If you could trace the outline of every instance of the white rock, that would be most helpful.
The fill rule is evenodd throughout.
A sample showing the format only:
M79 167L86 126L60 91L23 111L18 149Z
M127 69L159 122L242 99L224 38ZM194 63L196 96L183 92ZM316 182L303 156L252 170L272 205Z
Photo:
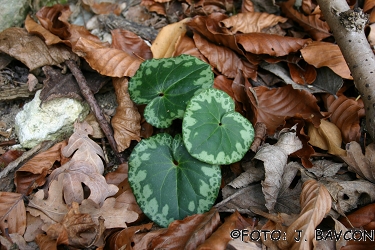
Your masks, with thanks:
M31 148L43 141L48 140L60 140L72 134L74 121L77 119L81 120L86 117L89 111L88 105L70 98L60 98L49 101L40 106L41 102L39 96L41 91L40 90L36 92L34 99L30 102L24 105L23 110L18 113L15 118L15 131L18 137L20 144L25 148Z

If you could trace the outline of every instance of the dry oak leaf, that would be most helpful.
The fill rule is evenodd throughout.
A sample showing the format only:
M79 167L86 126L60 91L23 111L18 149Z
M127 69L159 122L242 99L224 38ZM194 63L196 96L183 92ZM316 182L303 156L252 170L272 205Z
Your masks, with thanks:
M89 214L94 222L99 225L99 219L100 217L104 219L104 225L106 229L115 228L126 228L128 223L135 222L138 218L138 213L132 210L131 204L122 203L118 202L121 196L117 198L107 198L104 202L102 206L100 207L91 200L89 199L83 200L79 208L80 208L81 213Z
M114 132L114 137L117 144L117 150L121 152L128 148L132 140L140 141L141 139L140 135L141 129L141 117L136 106L131 99L128 90L128 79L124 77L122 78L113 78L113 84L117 98L118 106L116 110L116 113L111 120L111 124L113 128Z
M316 42L314 41L302 49L301 50L301 54L304 60L308 63L318 68L325 66L328 67L338 75L346 79L353 79L351 73L347 64L338 45L336 44L325 42Z
M84 58L94 70L98 71L100 74L114 77L133 76L138 69L142 61L142 60L131 55L121 50L113 48L106 47L101 44L87 39L81 36L73 48L73 51Z
M266 201L265 205L270 213L275 213L274 208L276 204L281 187L283 183L284 174L284 170L287 164L288 156L293 153L302 148L302 143L296 135L296 132L289 132L282 134L277 143L273 145L266 145L260 149L254 157L256 159L263 161L264 165L265 173L265 179L261 182L262 186L262 190Z
M353 98L349 98L344 95L340 95L336 97L332 95L324 95L323 100L328 112L332 113L329 119L333 123L340 129L344 142L348 143L352 141L359 141L361 134L360 123L360 119L365 116L364 105L362 99L356 100Z
M58 65L62 63L67 60L71 60L78 61L79 59L70 49L63 45L55 45L47 46L39 37L30 34L23 28L12 27L5 30L0 33L0 51L11 56L25 64L31 71L40 67L47 65Z
M6 236L10 234L17 233L23 235L26 229L26 212L22 194L13 193L9 192L0 192L0 229L3 236Z
M283 36L278 35L274 34L261 33L257 33L241 34L236 34L235 37L238 44L242 45L243 49L248 52L255 54L266 54L272 56L284 56L289 54L300 50L310 43L311 43L311 39L305 39Z
M239 13L221 21L220 24L224 26L234 33L240 32L245 33L260 32L264 29L275 25L279 23L284 23L288 20L287 18L271 14L264 12L248 12L246 13Z
M104 219L99 219L99 224L96 224L93 220L90 214L81 213L79 207L78 203L74 202L73 201L72 206L68 212L64 217L60 223L53 224L49 226L46 230L47 235L51 238L56 240L57 246L62 244L77 248L84 248L92 246L100 237L103 233L105 229L104 224Z
M375 144L370 144L366 147L364 156L361 147L358 142L352 141L346 145L347 155L340 157L349 165L348 167L349 171L355 172L364 179L365 179L375 184Z
M279 245L280 248L285 249L297 249L304 250L313 249L312 241L314 237L316 227L320 224L324 217L328 214L331 209L331 205L332 201L329 193L325 186L319 183L315 180L307 180L303 185L302 192L300 197L301 211L298 219L293 222L288 228L286 234L287 241L280 242L282 246ZM297 242L293 239L297 231L295 230L301 230L301 239L306 239Z
M203 244L200 245L195 249L200 250L223 249L226 249L228 242L232 240L231 235L231 231L235 229L240 230L245 229L250 226L252 225L252 221L249 219L242 217L240 213L236 210L232 215L226 218L224 223L215 231L212 234Z
M16 171L14 180L16 187L17 192L25 195L29 195L32 191L34 189L43 185L46 181L46 177L49 173L55 162L61 162L61 164L64 164L69 160L61 154L61 149L67 145L67 141L63 141L56 144L52 147L46 151L38 154L28 161L21 167Z
M316 14L317 15L307 15L307 16L295 9L293 5L295 1L294 0L290 0L287 2L281 3L281 9L284 14L289 18L296 22L315 40L319 41L332 35L330 32L330 28L329 28L328 24L320 19L320 15Z
M252 123L261 122L266 125L268 134L274 134L276 129L280 126L285 124L285 119L292 117L301 117L305 120L312 122L315 126L319 126L320 121L323 117L321 113L315 97L306 91L293 89L291 85L281 87L272 89L263 86L252 88L253 91L247 93L252 104L254 115L252 119Z
M310 138L309 143L314 146L318 147L324 150L328 150L328 153L335 155L340 156L346 155L346 151L341 148L342 139L341 132L338 127L334 124L328 121L322 119L319 127L317 128L310 124L309 123L308 130L308 135Z
M185 250L192 249L190 250L197 249L197 246L201 244L218 228L221 223L220 218L218 211L214 207L210 211L202 214L198 214L186 217L185 219L173 221L169 226L167 231L159 236L153 239L151 245L148 249L165 249L163 248L172 249L187 249Z
M180 40L186 33L186 27L185 23L190 19L184 19L178 22L170 24L162 28L155 39L151 47L153 58L167 58L173 55Z
M117 193L118 189L115 185L107 184L103 175L104 167L102 160L104 158L104 154L101 148L87 136L92 133L92 129L86 122L80 123L76 122L74 125L74 132L69 139L68 145L64 148L62 152L64 156L68 157L74 153L74 154L70 161L53 171L49 177L51 181L57 178L63 178L63 192L65 201L69 206L73 201L81 203L84 198L83 188L81 183L84 183L90 190L90 194L88 198L93 200L96 204L101 205L107 197L112 196Z
M208 60L210 65L216 68L224 75L230 78L235 78L239 70L241 70L246 78L251 78L255 80L257 75L256 73L257 67L248 62L241 60L239 56L233 51L225 47L216 45L209 42L201 36L199 34L195 33L193 38L196 45L199 50Z

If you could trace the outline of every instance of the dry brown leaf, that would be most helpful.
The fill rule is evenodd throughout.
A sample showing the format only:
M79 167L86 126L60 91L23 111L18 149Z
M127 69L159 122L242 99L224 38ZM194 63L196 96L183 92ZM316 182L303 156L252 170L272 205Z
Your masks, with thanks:
M63 40L62 40L57 36L53 34L42 26L36 22L28 15L25 20L25 27L27 31L31 34L33 34L38 35L38 36L43 38L45 43L48 45L58 44L59 43L63 43Z
M101 44L94 42L83 37L80 37L73 48L74 52L83 57L84 57L91 67L103 75L110 76L114 77L133 76L138 69L142 61L142 60L131 55L123 51L118 49L110 48L106 47Z
M104 218L104 225L106 229L117 228L126 228L128 223L135 222L138 218L138 213L132 210L132 204L117 201L121 199L121 196L115 198L107 198L104 202L102 206L100 207L91 200L91 199L83 200L79 208L82 213L89 214L94 222L99 225L99 218Z
M46 229L46 232L49 237L56 240L58 245L62 244L71 246L69 247L83 248L92 246L100 237L103 233L105 228L103 227L104 221L103 219L99 219L99 224L96 224L92 219L90 214L81 213L79 207L78 203L73 202L71 208L60 223L53 224Z
M100 125L97 120L95 116L91 111L86 117L84 120L86 122L93 128L93 132L91 135L92 137L97 139L100 138L105 138L105 135L100 126ZM105 114L103 115L105 116L107 121L111 120L110 119L110 117Z
M76 122L74 125L74 132L69 139L68 144L62 151L63 155L67 157L74 154L70 161L53 171L50 176L50 181L61 177L63 180L63 193L66 204L70 205L73 201L80 203L85 198L83 188L81 183L84 183L90 190L90 194L88 198L93 200L96 204L101 205L107 197L111 196L117 193L118 189L115 185L107 184L103 175L104 167L102 160L104 157L102 149L93 141L87 135L92 133L92 129L86 122L80 123Z
M253 125L257 122L262 122L266 124L268 133L273 134L278 127L284 125L286 117L301 117L305 120L310 121L317 127L320 123L320 119L323 117L317 104L316 98L311 94L306 91L293 89L292 85L287 85L287 86L271 89L262 86L253 88L253 93L247 93L253 106L254 117L252 119Z
M250 220L243 217L241 215L238 211L235 211L232 215L226 218L224 223L202 244L195 249L200 250L222 249L226 249L225 248L230 240L232 240L230 232L235 229L240 230L247 228L247 227L252 225L251 221Z
M14 180L16 187L17 192L25 195L29 195L34 189L43 185L46 181L46 177L49 173L55 162L61 162L61 164L65 164L68 160L68 159L61 155L61 149L67 145L67 141L63 141L56 144L48 150L37 155L28 161L20 168L16 171Z
M23 195L21 194L6 192L0 192L0 229L3 236L7 236L8 234L17 233L23 235L25 231L26 227L26 213L25 206L23 200Z
M102 14L106 15L111 14L120 15L122 11L124 8L125 7L118 3L106 2L98 2L91 0L83 0L82 3L85 7L85 5L89 7L95 14Z
M284 56L289 54L293 52L297 52L303 48L308 44L311 43L311 39L304 39L291 37L281 36L275 34L259 33L251 33L249 34L236 34L235 37L238 43L242 45L245 51L250 52L254 54L265 54L273 56Z
M296 135L296 132L289 132L282 134L277 143L273 145L266 145L260 149L254 157L256 159L263 161L264 165L265 173L265 178L262 182L262 190L266 201L265 205L270 213L274 213L274 210L283 180L284 170L287 164L289 154L293 153L298 150L302 148L302 144Z
M254 12L254 5L251 0L243 0L242 3L241 8L241 12L243 13L250 12Z
M79 59L70 49L62 45L54 45L48 46L38 37L34 35L28 34L26 30L21 28L13 27L5 30L0 33L0 51L9 55L20 61L26 65L31 71L37 68L47 65L57 65L62 63L66 60L73 60L78 61Z
M161 249L165 248L172 249L197 249L197 246L203 243L218 227L221 223L219 214L216 209L212 208L210 211L203 214L198 214L186 217L185 219L173 221L169 226L167 232L153 239L150 249ZM228 234L229 237L229 231Z
M287 242L283 241L282 244L286 244L288 241L288 245L278 246L284 249L301 249L305 250L312 249L312 240L314 237L316 228L331 209L331 197L328 191L325 186L319 183L315 180L307 180L303 185L302 192L300 198L301 210L299 218L290 225L287 230L286 234ZM301 241L297 242L294 239L297 230L301 230Z
M333 123L340 129L344 142L348 143L352 141L359 141L360 137L361 137L360 120L365 115L364 106L362 99L356 100L353 98L349 98L344 95L340 95L336 97L332 95L324 95L323 100L328 112L332 113L329 119Z
M9 165L9 163L10 163L20 157L24 152L25 151L15 150L8 150L0 156L0 168L2 168L2 169Z
M311 84L316 80L317 74L315 67L309 64L305 63L301 65L301 63L297 64L298 63L288 63L289 70L292 80L297 83L302 85L307 84Z
M221 21L221 23L233 33L237 33L238 31L243 33L262 32L263 29L273 26L279 23L285 23L288 19L283 17L271 14L264 12L248 12L246 13L239 13Z
M147 60L152 58L152 53L150 48L146 43L144 40L134 33L130 31L121 29L116 29L111 31L112 37L112 42L111 47L114 48L123 50L125 52L130 55Z
M369 144L365 150L365 154L363 155L361 146L358 142L352 141L346 145L347 156L342 156L342 159L349 165L348 169L356 173L363 178L375 184L375 144Z
M178 56L182 54L186 54L194 56L198 58L203 61L207 62L207 60L198 49L195 44L193 39L185 34L186 35L182 36L172 56L174 57Z
M35 217L33 216L28 212L26 214L27 225L26 230L24 234L24 237L27 242L34 241L37 235L44 233L45 232L41 229L44 224L43 220L40 217L40 216Z
M295 1L293 0L288 0L290 1L281 3L281 9L284 14L289 18L296 22L315 40L319 41L330 36L331 36L330 29L328 25L325 21L320 20L320 15L307 15L307 16L295 9L293 5Z
M48 236L44 234L38 234L40 235L36 236L35 241L40 249L41 250L57 250L57 244L56 240L55 240Z
M111 121L112 126L114 130L114 137L117 144L117 148L120 153L129 147L132 140L140 141L141 121L141 117L136 106L131 99L128 90L128 79L124 77L122 78L113 78L113 84L115 91L117 99L118 105L116 112Z
M199 50L208 60L211 65L216 68L224 75L230 78L235 78L239 70L241 70L246 78L256 79L256 72L257 66L251 64L247 62L242 60L237 56L235 52L223 46L219 46L209 42L201 36L199 34L195 33L193 38L196 45Z
M185 23L189 20L188 19L184 19L180 21L166 26L161 29L158 34L151 47L152 55L153 53L153 58L166 58L171 57L174 53L178 44L180 39L185 35L186 31L186 27Z
M302 49L301 48L301 52L302 56L306 62L318 68L325 66L329 67L332 70L338 75L346 79L352 79L352 77L348 66L342 54L340 49L337 44L330 43L326 42L312 42Z
M107 244L110 249L113 250L131 250L133 249L132 245L138 244L134 242L134 236L141 231L150 230L153 224L154 223L146 223L148 224L144 224L137 226L133 226L129 227L110 235L108 239L106 239Z
M346 151L341 148L342 139L340 130L336 125L328 121L322 119L319 127L317 128L310 124L308 127L308 134L310 138L309 143L314 146L318 147L324 150L328 150L328 153L335 155L340 156L346 155Z

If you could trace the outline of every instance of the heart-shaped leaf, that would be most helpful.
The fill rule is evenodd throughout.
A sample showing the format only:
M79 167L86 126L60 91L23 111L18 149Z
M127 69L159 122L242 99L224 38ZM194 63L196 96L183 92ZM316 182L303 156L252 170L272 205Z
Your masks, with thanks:
M199 161L191 156L187 151L183 143L181 135L178 135L173 139L169 134L161 133L147 139L142 140L134 149L130 155L128 179L138 204L144 213L152 220L161 226L166 227L174 220L179 220L183 219L187 216L198 213L203 213L209 210L215 201L218 193L221 181L221 173L219 165L212 165Z
M143 62L139 69L129 83L129 92L132 100L138 104L148 104L145 109L144 116L147 122L156 127L161 128L165 128L169 127L174 119L183 117L187 102L200 90L212 87L213 83L213 73L209 65L193 56L187 55L182 55L172 58L153 59Z
M183 139L188 152L194 157L204 162L212 164L229 164L241 160L249 148L254 138L254 130L251 123L239 113L234 111L235 107L234 101L223 91L215 89L208 89L198 94L191 99L187 106L183 120Z

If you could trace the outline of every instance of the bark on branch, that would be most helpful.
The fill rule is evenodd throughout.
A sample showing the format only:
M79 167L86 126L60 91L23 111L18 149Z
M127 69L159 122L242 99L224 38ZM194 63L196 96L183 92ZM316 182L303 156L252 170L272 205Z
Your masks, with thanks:
M367 131L373 140L375 140L375 63L375 59L374 54L366 38L364 31L363 31L366 18L361 10L351 10L346 1L347 0L317 0L318 3L327 22L330 27L336 41L341 50L344 57L348 65L354 80L355 85L363 100L366 113L366 123Z

